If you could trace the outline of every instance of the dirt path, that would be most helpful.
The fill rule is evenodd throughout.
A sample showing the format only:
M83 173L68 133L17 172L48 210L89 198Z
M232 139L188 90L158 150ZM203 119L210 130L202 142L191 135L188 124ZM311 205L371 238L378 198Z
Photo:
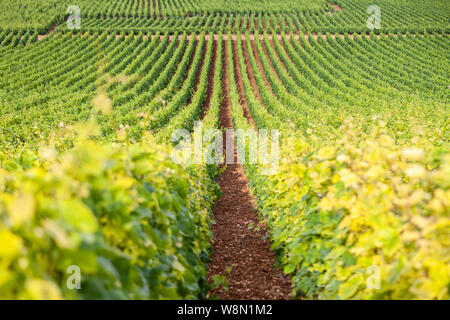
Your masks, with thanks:
M163 19L162 11L161 2L160 0L157 0L158 6L157 4L158 8L159 14L160 19Z
M196 40L194 44L194 48L192 52L190 57L188 66L187 70L184 75L183 78L183 80L180 86L181 88L184 83L187 78L189 72L188 71L188 70L192 64L195 56L195 52L196 52L199 41Z
M38 35L38 40L41 40L48 35L54 31L58 24L56 23L52 25L46 33L42 35Z
M259 23L257 18L256 17L254 18L255 28L257 30L259 30Z
M202 121L204 117L209 109L211 99L214 86L214 79L216 66L217 48L217 41L214 41L212 49L213 51L211 64L208 76L208 87L207 89L205 102L203 103L200 118Z
M265 56L271 69L278 80L279 81L281 82L281 80L278 74L278 73L273 65L266 47L264 41L261 41L260 39L260 43Z
M287 74L288 72L288 71L285 65L279 55L275 47L275 45L273 39L269 39L269 43L271 47L273 53L275 57L279 62L279 63L282 67Z
M203 45L201 59L199 68L195 78L194 85L191 95L190 95L188 100L187 105L191 104L194 93L197 91L199 82L200 82L201 71L203 67L205 60L206 53L207 49L207 45L206 40Z
M264 227L260 224L254 208L254 200L249 191L248 182L241 164L227 165L218 182L222 190L222 196L216 203L213 209L215 223L212 227L215 239L214 246L214 251L209 264L209 271L208 280L212 283L214 275L222 275L226 277L229 285L229 290L225 290L221 287L212 290L208 296L213 295L220 299L289 299L291 290L289 278L278 269L273 268L274 262L273 254L270 250L270 244L268 240L263 238L266 234ZM222 85L225 96L221 106L220 123L225 128L233 128L230 105L228 75L228 56L227 47L224 46L223 64L224 68ZM256 231L250 229L249 225L259 226L262 230ZM236 160L236 149L233 154Z
M255 40L251 40L251 43L254 56L260 71L260 73L267 87L273 96L275 96L270 83L267 78L263 68L262 63L260 59L259 54L256 47Z
M242 41L244 57L246 68L247 73L249 77L250 82L252 86L253 91L254 91L257 98L261 104L263 104L263 100L262 100L260 92L255 79L250 60L248 52L248 50L246 42L244 41L243 43Z
M156 11L157 13L156 1L154 0L152 0L153 17L154 21L155 20L157 19L157 15Z
M241 105L242 103L244 117L245 117L250 125L255 128L256 127L254 122L252 118L251 117L250 113L245 96L244 90L244 86L243 82L239 65L239 61L237 49L237 41L233 41L232 45L233 49L233 56L235 80L238 88L238 92L240 100Z
M337 4L335 3L333 4L334 12L338 12L338 11L340 12L344 10Z
M282 39L280 40L273 40L271 44L273 47L274 49L275 47L274 41L278 41L279 46L284 56L286 56L290 62L294 63L291 57L288 53L286 49L284 41ZM285 65L277 51L275 51L277 55L277 56L284 67L285 67ZM292 45L291 42L296 40L292 40L287 38L286 37L287 45ZM286 67L285 70L287 70ZM301 44L300 45L302 48Z
M147 16L148 18L152 18L151 13L151 6L152 8L151 4L151 0L147 0L148 13Z

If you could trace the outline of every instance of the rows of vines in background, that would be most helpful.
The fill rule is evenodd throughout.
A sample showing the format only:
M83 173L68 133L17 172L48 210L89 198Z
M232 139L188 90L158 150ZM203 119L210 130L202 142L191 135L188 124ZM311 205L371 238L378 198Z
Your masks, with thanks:
M257 2L246 0L242 1L208 0L197 1L183 0L175 0L171 1L165 0L118 0L114 1L96 0L64 0L60 1L48 0L38 2L29 0L19 1L4 0L0 2L2 9L0 16L0 28L6 30L35 30L42 34L53 25L62 23L69 15L68 6L78 6L82 18L95 18L99 19L110 18L142 18L148 20L163 20L169 17L181 17L228 12L229 13L274 12L295 12L303 10L316 10L325 6L325 1L300 1L289 0L276 4L268 0L262 0Z
M102 0L96 0L92 1L82 1L80 6L86 16L117 17L134 17L163 18L177 16L183 16L199 14L222 13L226 12L235 14L238 13L263 12L294 12L304 10L316 10L325 7L325 0L316 1L312 0L299 1L291 0L287 0L275 3L270 0L261 0L257 1L247 0L202 0L198 1L184 0L177 0L169 1L165 0L147 1L133 0L129 1L125 0L121 0L113 2L106 2Z
M187 103L193 88L202 48L207 46L202 39L194 49L194 42L186 40L186 36L174 37L177 41L169 41L169 36L145 35L141 33L134 37L122 35L63 36L51 37L30 45L19 51L8 46L0 48L11 63L4 62L0 67L2 78L1 102L2 126L1 136L2 150L7 153L25 144L35 145L46 138L55 128L88 118L91 113L91 100L95 93L97 84L105 80L97 80L98 60L104 61L106 74L118 75L122 73L132 77L128 83L116 84L108 89L108 95L114 98L115 122L118 126L128 126L132 137L138 137L140 130L134 130L139 114L153 113L149 126L155 133L168 123L170 118ZM441 57L447 45L447 36L417 36L378 38L331 38L308 41L302 35L299 40L293 34L279 38L265 36L263 41L256 41L255 49L259 54L267 78L274 90L275 98L264 97L269 106L284 105L283 115L304 131L316 127L328 127L329 135L333 135L344 117L350 115L357 118L370 119L376 114L383 117L396 136L408 138L417 127L418 120L426 119L428 127L420 128L433 142L448 139L446 130L438 130L446 126L448 93L445 89L449 68L441 68ZM105 138L113 131L107 126L103 129ZM199 100L190 120L197 118ZM271 65L277 70L279 78L270 73ZM305 110L305 115L299 118L297 110ZM19 114L14 111L28 109L27 114ZM109 52L104 56L99 56L97 50ZM100 117L100 122L108 123L108 117ZM371 122L367 121L365 126L369 131ZM206 87L203 81L200 92ZM77 90L78 94L74 96L72 90ZM66 65L67 59L73 61ZM194 62L188 71L190 62Z
M4 30L33 30L43 34L47 30L55 23L61 22L66 13L68 0L63 1L53 0L40 1L26 0L21 1L9 0L2 0L0 3L2 10L0 13L0 28Z
M226 9L218 11L209 11L198 14L179 14L163 14L163 18L147 19L139 14L123 15L127 18L116 21L115 15L106 13L100 14L93 10L87 10L85 25L81 29L86 30L117 30L123 28L130 30L170 31L189 30L189 32L226 32L248 31L252 33L256 31L262 32L266 30L272 32L306 31L319 32L348 33L369 31L367 27L367 21L370 15L366 9L373 4L369 1L344 1L339 2L340 8L337 12L329 2L326 6L305 10L277 10L265 7L263 11L255 10L235 10L231 12ZM450 18L447 2L438 0L429 2L417 1L400 3L388 0L377 2L382 14L382 20L381 29L375 31L400 33L411 32L448 32ZM113 17L113 19L99 19L99 16L104 17ZM241 8L247 8L243 4Z
M331 14L324 10L320 11L302 12L287 14L276 13L244 14L219 14L197 15L185 17L181 16L168 17L163 19L149 19L137 17L100 19L93 17L85 17L80 31L104 31L125 30L129 32L137 32L141 30L150 32L163 31L176 32L183 31L199 33L203 32L214 33L243 32L247 30L252 33L267 31L271 33L308 31L315 32L350 33L367 33L371 31L367 26L367 21L370 15L364 11L360 14L353 14L358 12L355 8L355 12L343 13L339 12ZM391 32L396 33L421 33L428 32L449 33L449 22L448 10L441 9L443 13L439 11L428 19L409 20L397 19L398 15L394 14L391 18L383 17L383 22L380 29L375 29L374 32L379 33ZM60 28L65 29L64 24Z
M54 24L58 24L60 30L66 30L64 19L68 17L67 9L69 5L79 6L82 22L80 31L98 31L155 32L222 33L244 31L257 32L297 32L302 31L339 33L368 32L367 21L370 15L366 9L374 3L368 0L361 1L345 0L338 1L339 11L332 2L311 2L285 1L276 5L270 2L233 2L227 1L226 6L219 1L204 1L200 2L186 1L139 1L141 0L107 2L102 0L90 1L83 0L73 3L67 0L60 2L45 2L43 6L28 2L21 4L6 1L7 5L4 14L0 16L1 28L6 30L37 31L42 34ZM382 19L381 27L374 32L412 33L434 32L449 33L449 3L443 0L423 1L402 1L382 0L375 4L380 8Z
M417 33L422 32L426 29L429 33L435 31L449 33L450 19L449 3L444 0L421 1L417 0L412 1L402 0L398 1L390 0L373 1L367 0L339 0L336 1L342 10L318 16L313 19L308 19L310 31L347 32L363 32L367 30L366 23L368 19L374 12L367 12L369 7L375 5L380 9L381 19L381 28L378 32L390 32L399 33L412 32Z
M93 113L91 100L96 94L98 85L106 83L114 76L129 76L128 82L111 84L105 94L113 99L114 123L119 127L127 127L130 138L139 138L141 131L138 125L142 117L147 114L152 114L153 119L148 119L150 127L155 133L163 128L179 109L180 111L192 96L196 74L202 71L202 54L207 45L205 41L187 41L187 34L170 40L169 35L140 34L134 37L128 37L124 35L82 35L74 38L69 35L58 35L31 44L20 50L10 47L2 47L3 54L7 59L0 65L1 83L0 100L1 106L1 128L0 137L2 153L11 154L23 147L36 147L40 142L48 140L55 130L89 118ZM99 114L99 121L103 131L103 139L108 140L113 131L109 124L110 118ZM203 76L198 95L203 99L206 85ZM197 110L204 100L193 99ZM97 71L100 67L104 69L104 73L99 79ZM190 119L198 118L196 110ZM211 49L209 44L207 59L211 54ZM27 113L16 113L26 108ZM71 147L68 142L60 147Z
M419 123L426 119L426 125L423 129L429 139L436 142L448 139L448 132L438 128L446 128L448 113L447 103L449 98L446 89L447 70L440 68L440 56L444 53L448 37L395 37L367 39L358 37L341 39L340 37L314 40L310 34L309 40L302 36L297 40L295 36L278 38L265 35L263 40L254 40L254 46L263 66L263 71L271 86L277 100L269 105L285 105L286 110L298 115L285 114L299 129L304 131L324 126L331 136L335 134L344 117L351 116L363 120L370 131L371 118L377 114L386 121L396 134L406 139ZM422 50L425 46L430 49L426 53ZM277 76L271 73L272 69L276 70Z

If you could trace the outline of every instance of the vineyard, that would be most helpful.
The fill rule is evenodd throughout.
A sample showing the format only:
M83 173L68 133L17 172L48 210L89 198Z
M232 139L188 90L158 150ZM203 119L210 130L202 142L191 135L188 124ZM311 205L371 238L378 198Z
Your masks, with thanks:
M450 299L450 111L449 60L450 2L441 0L411 1L380 0L381 29L367 30L369 0L303 1L148 0L79 1L80 29L69 28L69 0L23 1L0 0L0 247L0 299ZM228 138L226 129L242 130L257 136L266 129L280 132L279 157L275 171L268 175L268 161L228 163L228 157L239 158L238 149L224 142L215 153L225 159L220 163L205 163L203 155L212 148L213 136L185 163L175 162L172 156L182 143L173 137L181 131L194 135L218 131L220 140ZM75 266L81 271L81 289L68 286L68 268ZM379 275L375 289L367 283L374 274Z

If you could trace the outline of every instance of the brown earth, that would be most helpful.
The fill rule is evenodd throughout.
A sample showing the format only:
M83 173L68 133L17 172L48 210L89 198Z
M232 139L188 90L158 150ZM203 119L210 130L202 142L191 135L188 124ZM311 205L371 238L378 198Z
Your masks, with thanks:
M189 61L188 68L192 65L194 57L195 57L195 52L196 52L199 41L196 40L195 45L194 43L194 48ZM189 72L185 72L182 84L181 83L181 87L182 85L185 81L187 79L188 73Z
M156 4L155 0L152 0L153 16L154 20L158 19L157 18L156 11Z
M257 30L259 30L259 23L257 18L254 18L255 28Z
M277 50L275 49L275 45L273 39L269 39L269 42L272 49L272 51L274 55L278 60L280 64L287 73L288 73L288 71L285 65L279 56Z
M253 91L254 91L256 96L260 103L263 103L260 92L255 79L250 61L247 47L246 42L243 42L243 49L244 57L246 68L247 73L249 77L250 82L252 86Z
M238 88L238 92L240 100L241 105L242 103L244 117L245 117L250 125L255 128L256 127L254 122L252 118L251 117L250 113L245 96L244 91L244 87L240 70L239 66L239 62L237 50L237 41L233 41L233 56L234 70L235 80Z
M196 75L193 89L192 93L189 97L187 104L188 106L192 101L192 99L195 91L196 93L198 86L198 85L200 81L201 71L203 67L205 59L205 57L207 49L207 44L205 41L202 50L202 54L200 63L198 71Z
M38 35L38 40L42 40L45 37L54 31L58 24L56 23L52 25L47 32L43 35Z
M335 3L333 4L334 12L342 12L343 10L338 4Z
M157 0L158 4L158 7L160 19L164 18L163 17L162 12L161 1L159 0Z
M284 41L282 40L276 40L274 41L278 41L279 44L281 49L286 56L288 57L289 61L293 62L292 61L292 60L291 56L287 53ZM288 45L291 45L291 39L289 39L287 38ZM281 62L281 59L280 60Z
M279 81L281 81L279 77L278 72L274 71L276 70L273 65L270 59L269 55L265 46L264 42L260 40L261 46L266 57L267 57L268 63L275 76L276 76Z
M209 109L214 85L215 68L215 64L217 55L217 41L214 41L212 51L213 49L211 64L212 62L208 76L208 87L207 89L205 102L203 103L200 118L202 121L204 117Z
M265 19L260 20L262 21L262 24L263 30L267 30L266 21Z
M208 297L215 296L220 299L290 299L290 279L277 268L273 268L274 262L274 255L270 250L270 242L265 238L267 231L260 222L254 208L254 200L249 191L248 184L242 165L237 163L227 165L218 182L222 190L222 195L213 208L215 224L211 225L215 240L214 245L214 251L209 264L208 280L212 284L214 275L222 275L226 277L229 287L227 291L222 286L209 291ZM231 129L233 127L230 107L228 73L228 55L226 46L224 46L223 64L224 68L222 85L225 96L221 105L221 111L220 120L222 127ZM252 225L261 227L257 232L248 227ZM224 144L224 154L226 154L226 144ZM236 160L236 148L233 154Z
M274 95L272 88L266 76L257 50L256 45L254 40L251 41L252 47L252 48L255 58L256 61L260 70L260 72L265 83L267 88L268 88L272 95Z
M147 0L148 12L148 18L151 18L151 0Z

